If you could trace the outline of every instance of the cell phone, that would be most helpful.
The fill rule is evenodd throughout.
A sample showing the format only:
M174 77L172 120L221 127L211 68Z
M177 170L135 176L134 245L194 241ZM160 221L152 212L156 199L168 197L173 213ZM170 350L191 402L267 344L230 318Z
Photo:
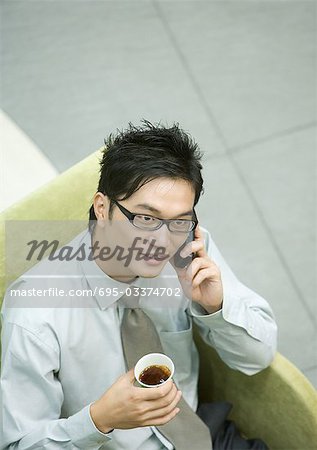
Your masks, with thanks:
M194 252L190 255L184 258L180 256L180 254L184 247L190 242L194 240L194 230L192 230L189 234L188 238L186 240L178 250L175 254L173 258L174 265L178 268L184 268L189 265L196 256Z

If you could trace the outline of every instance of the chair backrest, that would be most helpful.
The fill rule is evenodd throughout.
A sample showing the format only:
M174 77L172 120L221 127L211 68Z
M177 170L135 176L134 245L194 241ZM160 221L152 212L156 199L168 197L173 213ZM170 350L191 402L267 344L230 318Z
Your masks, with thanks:
M101 156L101 148L99 150L72 167L44 186L0 214L0 307L2 302L3 296L8 283L6 271L5 240L5 226L8 221L60 221L64 220L73 221L88 221L88 212L92 202L92 198L97 189L99 174L99 159ZM16 276L19 276L23 271L21 267L21 271L17 271Z

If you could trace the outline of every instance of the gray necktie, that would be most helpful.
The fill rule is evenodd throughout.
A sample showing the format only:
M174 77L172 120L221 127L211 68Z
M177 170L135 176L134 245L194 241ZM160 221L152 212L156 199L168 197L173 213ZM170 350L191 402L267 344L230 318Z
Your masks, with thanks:
M159 336L151 319L139 308L129 308L125 307L122 321L121 330L122 341L124 353L128 368L132 368L143 355L154 352L164 353ZM162 434L173 444L176 450L212 450L212 443L209 429L190 407L183 397L178 404L180 411L169 423L157 427Z

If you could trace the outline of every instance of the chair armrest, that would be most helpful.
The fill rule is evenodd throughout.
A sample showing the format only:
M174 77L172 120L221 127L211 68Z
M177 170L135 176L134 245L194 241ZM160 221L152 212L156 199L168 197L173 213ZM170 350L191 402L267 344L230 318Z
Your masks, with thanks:
M316 449L317 435L317 394L315 389L302 373L278 352L270 367L255 375L248 376L238 371L230 369L220 358L214 349L203 342L196 328L194 335L197 347L200 354L200 368L199 395L200 401L216 401L225 400L233 403L233 409L230 417L237 425L243 434L251 438L260 438L264 440L271 450L303 450Z

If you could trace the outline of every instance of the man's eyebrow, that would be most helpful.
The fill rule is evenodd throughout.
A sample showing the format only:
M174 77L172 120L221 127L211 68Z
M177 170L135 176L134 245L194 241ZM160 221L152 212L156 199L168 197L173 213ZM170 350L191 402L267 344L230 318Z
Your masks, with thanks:
M146 209L156 214L162 215L161 211L150 205L146 203L144 203L136 205L136 208L139 207ZM193 215L193 211L191 210L181 213L174 217L172 218L176 218L187 215Z

